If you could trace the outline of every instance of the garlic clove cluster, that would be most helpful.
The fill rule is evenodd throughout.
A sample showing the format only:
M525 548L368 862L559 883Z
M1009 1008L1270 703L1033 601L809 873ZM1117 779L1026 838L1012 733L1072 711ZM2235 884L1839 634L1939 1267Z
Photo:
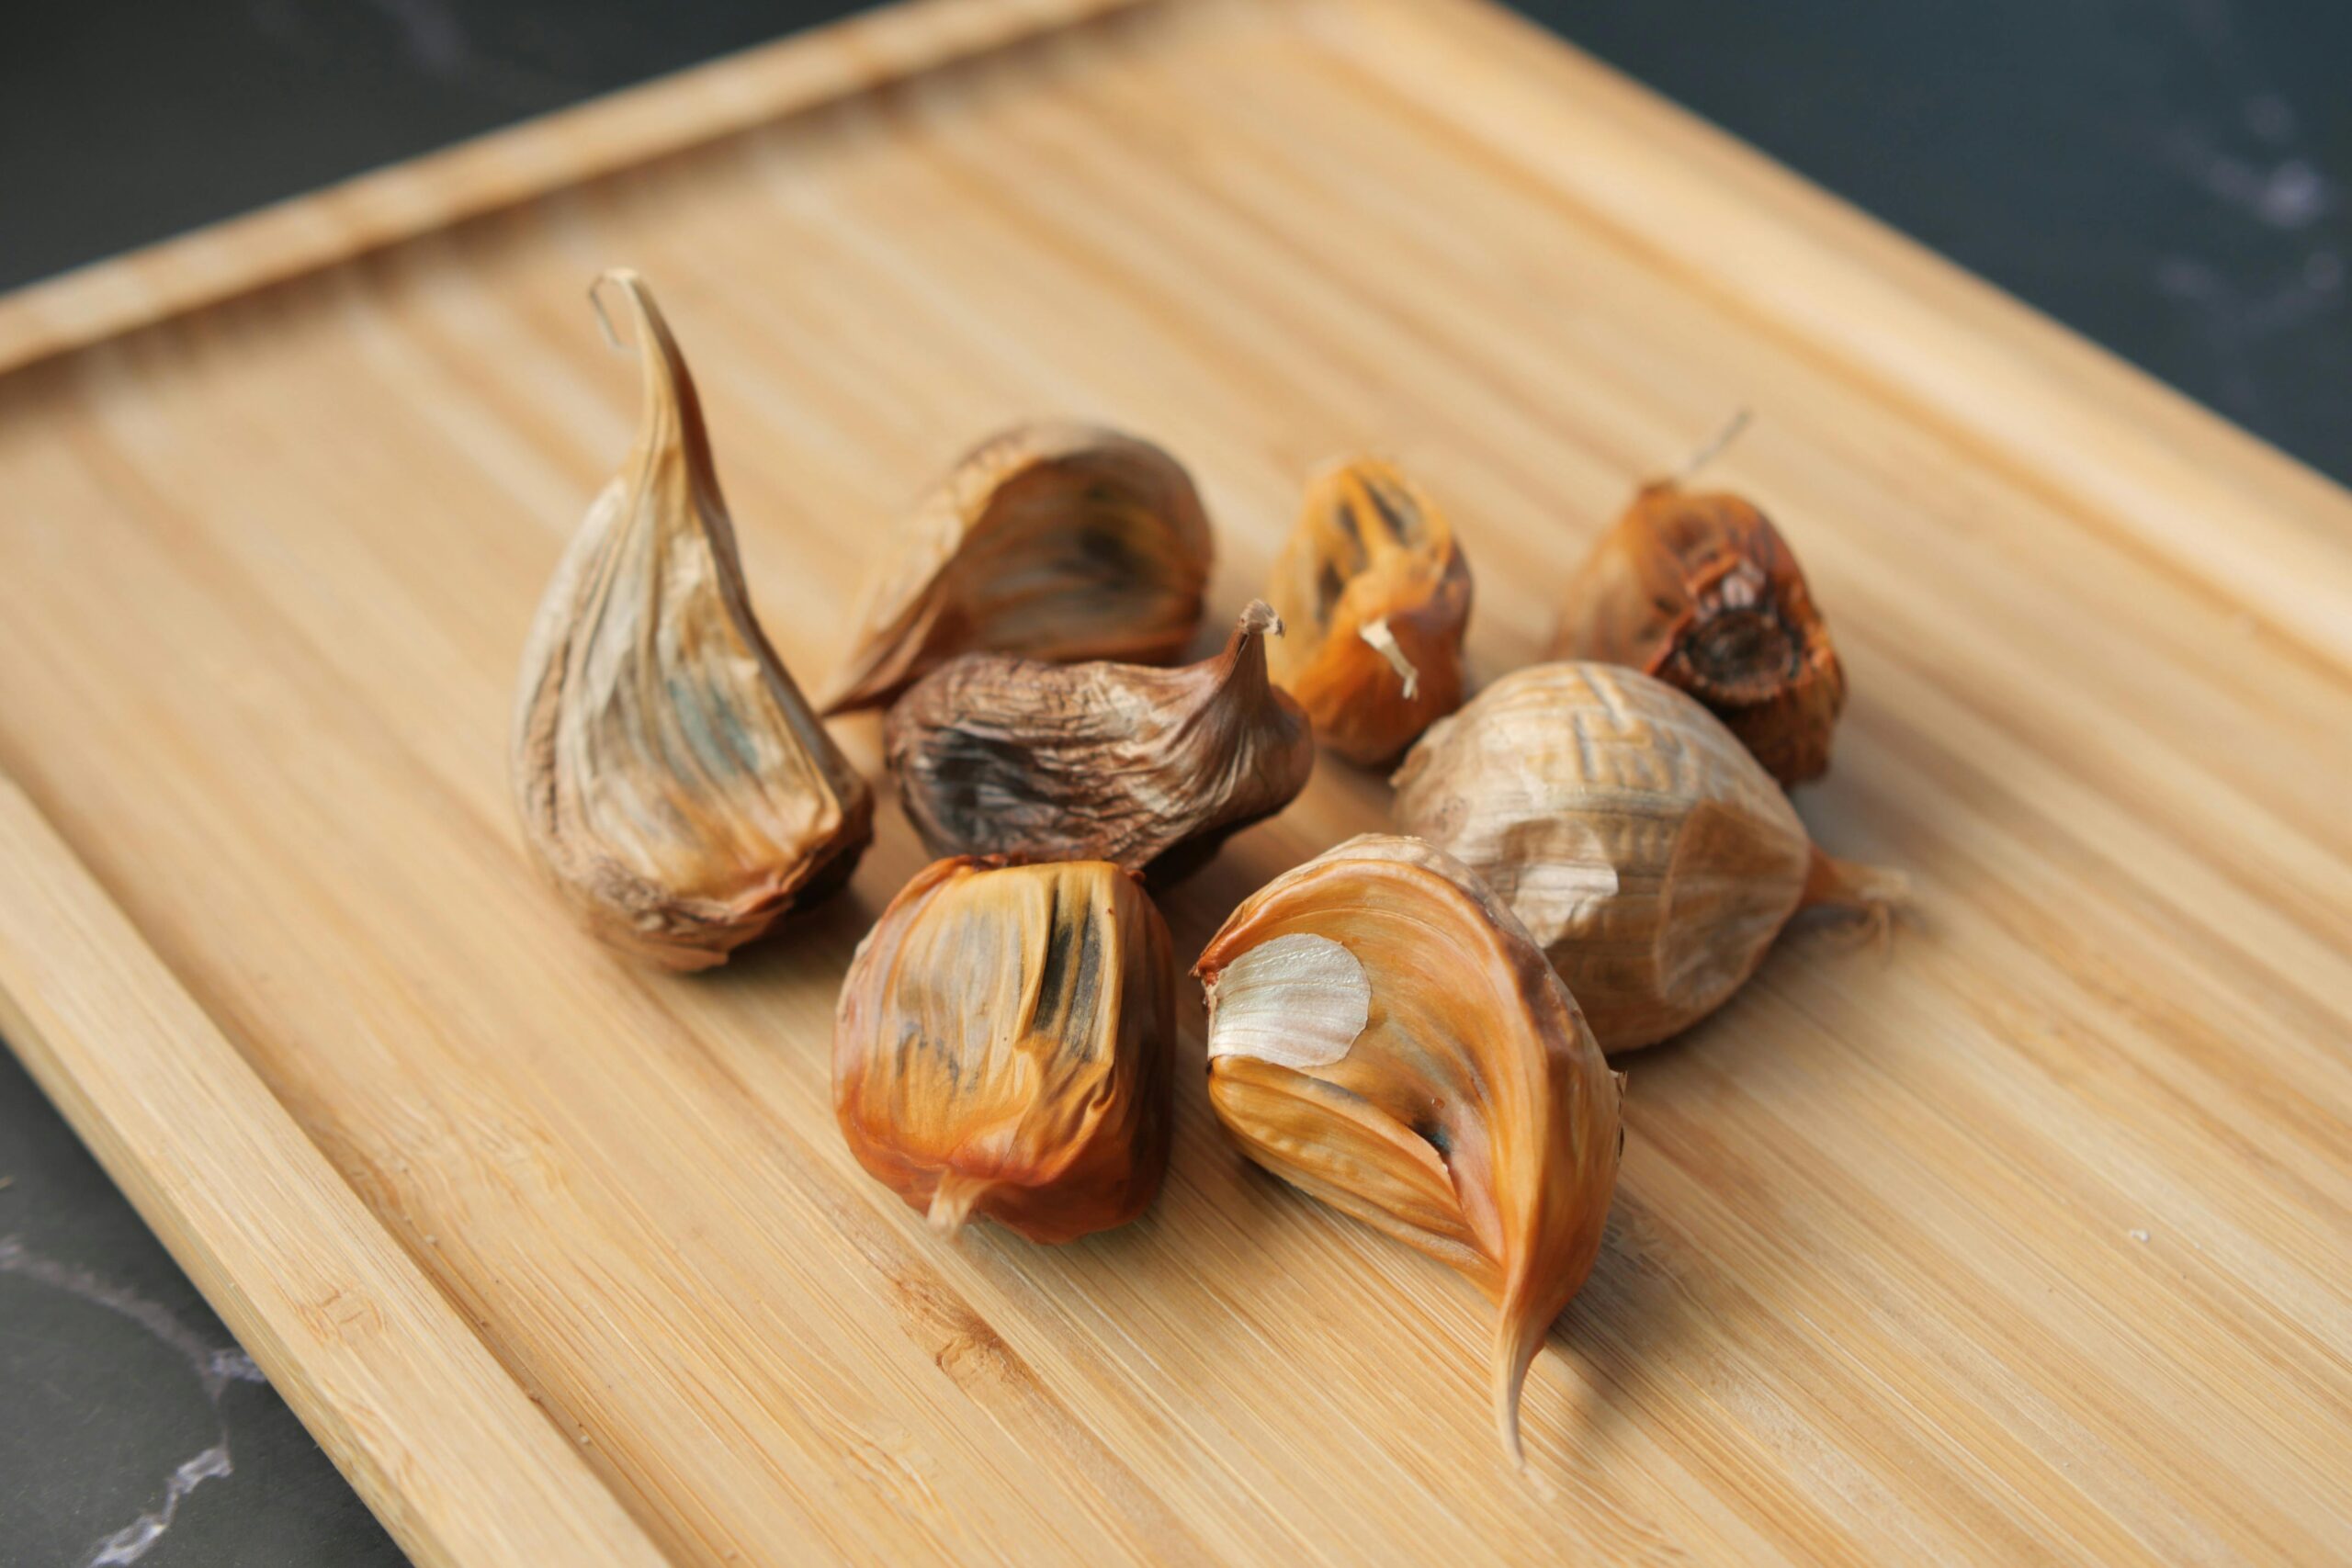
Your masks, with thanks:
M1315 1197L1463 1271L1498 1303L1492 1364L1494 1415L1505 1447L1517 1457L1520 1390L1550 1324L1589 1275L1600 1247L1622 1149L1621 1078L1608 1069L1573 998L1520 921L1466 865L1419 840L1366 834L1288 872L1243 902L1208 945L1195 969L1208 994L1209 1099L1221 1121L1250 1158Z
M1734 494L1690 492L1672 481L1649 485L1576 571L1567 587L1553 647L1554 658L1625 664L1687 692L1716 714L1784 787L1817 777L1827 769L1833 732L1847 696L1844 672L1794 553L1763 513Z
M967 654L921 681L894 705L885 726L886 750L909 817L934 854L1010 853L1039 859L1094 858L1175 875L1202 861L1229 834L1285 807L1306 784L1315 762L1311 727L1294 701L1269 682L1265 639L1283 627L1263 603L1245 608L1222 653L1177 670L1104 662L1057 666L1003 655Z
M965 858L940 861L918 874L894 900L856 951L840 995L833 1044L833 1095L838 1123L860 1164L948 1235L976 1214L1043 1243L1060 1243L1134 1219L1157 1194L1170 1152L1176 970L1166 926L1133 876L1102 861L1025 865Z
M1659 1042L1713 1010L1750 976L1790 918L1804 906L1881 911L1902 897L1899 876L1836 862L1817 851L1782 790L1723 724L1684 692L1631 669L1595 663L1554 663L1522 669L1500 679L1421 739L1394 777L1397 825L1460 858L1496 891L1549 955L1605 1050L1614 1053Z
M1395 759L1431 721L1459 706L1464 688L1464 645L1473 594L1469 569L1445 514L1392 464L1360 457L1335 467L1310 485L1298 521L1275 563L1268 597L1293 634L1272 652L1274 678L1302 704L1323 743L1351 761L1372 765Z
M1214 552L1208 521L1191 479L1172 457L1149 442L1109 429L1069 422L1045 422L1010 428L968 454L924 502L885 570L870 583L854 618L860 629L823 705L825 714L886 706L916 681L962 653L991 651L1057 662L1095 659L1164 664L1182 655L1200 619Z
M871 837L872 795L814 716L753 617L695 388L678 347L641 276L616 269L598 281L622 300L644 367L641 424L626 466L595 500L547 589L526 645L512 734L511 772L527 854L594 932L612 945L676 969L705 968L768 930L786 911L844 882Z

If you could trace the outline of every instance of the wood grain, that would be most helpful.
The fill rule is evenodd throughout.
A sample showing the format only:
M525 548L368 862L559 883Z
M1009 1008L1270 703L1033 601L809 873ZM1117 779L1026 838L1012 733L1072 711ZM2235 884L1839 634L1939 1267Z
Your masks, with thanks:
M2352 502L2317 479L1639 91L1472 0L1175 0L1092 21L719 139L14 372L0 390L0 758L286 1108L663 1551L678 1561L1356 1562L1476 1560L2330 1562L2352 1538ZM949 1248L854 1167L831 1122L825 1043L850 947L922 857L894 807L850 890L712 977L654 976L580 937L523 867L500 766L515 659L545 574L628 440L634 376L597 336L581 291L609 263L645 269L697 370L756 604L804 682L830 671L855 587L925 479L976 437L1019 416L1064 412L1138 428L1192 464L1220 531L1212 626L1257 591L1311 470L1356 449L1396 457L1448 508L1477 581L1473 675L1490 680L1544 646L1554 584L1631 493L1745 403L1758 423L1710 472L1763 504L1804 558L1854 686L1831 775L1798 806L1827 850L1908 870L1925 908L1884 957L1799 932L1721 1015L1632 1059L1625 1172L1604 1254L1530 1381L1525 1475L1497 1462L1480 1394L1487 1317L1473 1290L1248 1168L1208 1115L1188 998L1170 1183L1142 1222L1063 1250L983 1231ZM1385 784L1328 757L1306 796L1164 900L1182 954L1269 876L1385 816ZM835 727L871 773L876 723Z
M421 1564L512 1562L654 1565L664 1560L549 1422L512 1382L456 1312L364 1207L13 784L0 782L0 1031L289 1403L321 1439L413 1560Z
M743 51L282 202L0 296L0 372L535 197L673 152L1125 6L1137 0L903 0L796 36L782 43Z

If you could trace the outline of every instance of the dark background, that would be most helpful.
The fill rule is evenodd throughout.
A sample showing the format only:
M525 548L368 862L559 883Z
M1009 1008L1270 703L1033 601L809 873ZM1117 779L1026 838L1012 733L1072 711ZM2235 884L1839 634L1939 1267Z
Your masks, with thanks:
M1522 0L1521 9L1858 204L2339 479L2352 479L2352 221L2343 181L2352 170L2352 3L2313 0ZM334 6L288 0L8 5L0 40L0 289L858 8L818 0L345 0ZM239 1375L231 1339L11 1060L0 1055L0 1564L85 1562L106 1538L165 1507L174 1471L225 1438L234 1468L189 1489L141 1568L397 1563L401 1558L273 1393Z
M2352 334L2345 305L2352 227L2342 181L2352 168L2352 4L2328 0L1521 0L1520 8L1864 208L2337 477L2352 480ZM177 2L11 5L0 60L0 288L859 8L842 0L181 0Z

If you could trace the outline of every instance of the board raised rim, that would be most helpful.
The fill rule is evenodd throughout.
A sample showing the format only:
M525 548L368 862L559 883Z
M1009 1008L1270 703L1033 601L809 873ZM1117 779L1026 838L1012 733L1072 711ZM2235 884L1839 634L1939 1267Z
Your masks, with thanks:
M1442 133L1492 147L1553 199L1572 202L1673 269L1687 270L1694 235L1709 235L1755 259L1724 296L1736 308L1885 395L1934 411L1943 430L2073 513L2232 602L2283 642L2342 675L2352 664L2352 498L2306 468L1486 0L1294 0L1305 26L1345 14L1351 26L1409 35L1430 74L1415 93ZM1194 0L915 0L697 69L0 298L0 376L473 217L1052 29L1120 11ZM142 1107L83 1026L84 1048L61 1052L50 1017L74 972L22 957L50 898L112 911L77 861L13 791L0 788L0 863L14 874L0 905L0 1016L43 1085L165 1239L203 1193L171 1174L192 1124L135 1122ZM92 974L140 967L177 1025L154 1040L191 1042L184 1066L228 1057L232 1091L337 1214L356 1213L356 1243L425 1336L453 1332L480 1357L489 1353L117 912L82 923ZM529 1559L458 1527L498 1524L419 1508L410 1469L366 1448L382 1433L343 1419L354 1391L304 1385L298 1369L288 1395L419 1562L660 1561L633 1523L599 1532L605 1554ZM549 1485L594 1487L586 1506L620 1507L550 1422L526 1406L510 1414ZM228 1265L180 1258L271 1372L264 1299ZM329 1339L361 1359L398 1348L400 1332ZM1335 52L1352 47L1348 28L1322 26Z

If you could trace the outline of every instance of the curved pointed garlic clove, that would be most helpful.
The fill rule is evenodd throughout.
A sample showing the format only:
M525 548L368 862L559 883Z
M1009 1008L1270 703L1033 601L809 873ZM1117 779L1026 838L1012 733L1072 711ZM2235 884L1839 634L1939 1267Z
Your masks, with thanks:
M1061 1242L1129 1221L1148 1205L1161 1180L1170 1147L1175 969L1166 926L1133 876L1100 861L1024 865L963 858L934 863L901 890L858 948L842 988L832 1046L836 1121L861 1165L948 1235L978 1214L1041 1242Z
M1464 643L1472 599L1470 572L1445 514L1391 464L1361 457L1333 468L1311 483L1296 524L1274 565L1268 598L1294 633L1273 654L1274 678L1300 701L1324 743L1349 760L1368 764L1393 760L1434 719L1460 705L1464 687Z
M999 655L967 655L921 681L891 709L885 728L886 750L910 818L934 853L1013 853L1039 859L1101 858L1136 870L1158 864L1163 874L1181 874L1237 829L1281 809L1302 790L1315 764L1311 728L1295 702L1269 682L1264 643L1283 627L1264 603L1253 603L1242 614L1224 651L1207 660L1173 670L1103 662L1062 666Z
M1882 911L1901 896L1899 877L1833 862L1817 851L1782 790L1721 722L1680 690L1633 670L1598 663L1558 663L1525 668L1501 679L1422 738L1395 775L1396 823L1460 858L1490 885L1546 951L1609 1053L1647 1045L1682 1030L1724 1002L1753 972L1780 931L1802 906Z
M1520 923L1466 866L1418 840L1367 834L1285 874L1243 902L1211 942L1195 969L1208 992L1209 1099L1224 1124L1250 1157L1308 1193L1464 1271L1498 1303L1491 1372L1495 1419L1506 1449L1517 1457L1519 1393L1549 1325L1588 1276L1598 1252L1622 1149L1621 1078L1609 1071L1571 997Z
M526 852L596 934L613 945L677 969L706 967L764 931L788 908L844 881L871 836L871 794L814 717L752 615L692 378L648 288L634 271L614 270L598 280L619 296L634 328L644 373L639 434L624 468L596 499L547 588L524 655L510 762Z
M1834 728L1846 700L1846 677L1803 572L1783 537L1761 512L1736 495L1690 492L1669 480L1648 486L1578 568L1568 583L1553 647L1554 658L1619 663L1650 673L1690 694L1720 717L1784 787L1818 777L1828 766Z
M859 631L822 706L827 714L886 705L913 682L959 655L985 650L1061 663L1093 659L1163 664L1181 655L1198 624L1213 557L1210 527L1192 479L1173 457L1153 444L1113 430L1070 422L1041 422L1007 430L967 455L923 503L885 569L868 586L855 616Z

